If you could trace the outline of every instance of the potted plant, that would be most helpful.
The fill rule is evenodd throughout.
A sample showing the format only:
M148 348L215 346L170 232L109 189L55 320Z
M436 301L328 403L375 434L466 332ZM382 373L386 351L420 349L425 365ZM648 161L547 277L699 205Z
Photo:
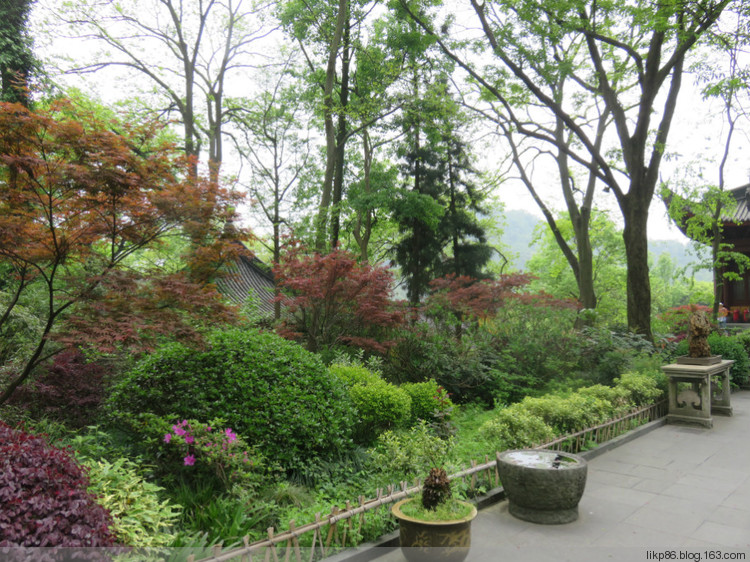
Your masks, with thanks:
M468 555L471 539L471 523L478 513L473 504L453 498L449 480L446 471L442 468L432 468L424 482L421 497L409 498L397 502L392 508L392 513L399 520L400 534L400 545L405 557L411 562L425 562L431 560L438 560L452 562L461 562Z

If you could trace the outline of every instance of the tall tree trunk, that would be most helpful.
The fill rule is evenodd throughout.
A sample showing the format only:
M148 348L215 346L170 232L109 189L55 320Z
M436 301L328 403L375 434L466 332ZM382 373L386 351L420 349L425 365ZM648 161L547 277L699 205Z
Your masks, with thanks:
M619 201L624 220L623 239L624 239L627 264L626 276L627 280L627 315L628 327L633 331L652 340L651 325L651 295L648 259L648 244L647 231L648 209L652 197L643 197L644 187L631 185L630 192L624 199Z
M348 18L348 0L339 0L337 18L335 31L329 47L325 81L323 91L323 101L324 123L326 142L326 165L319 207L315 222L316 237L315 242L316 249L321 252L325 251L328 220L328 215L331 203L336 161L336 132L334 124L334 109L333 96L336 74L336 63L339 49L344 31L345 23Z
M350 44L351 23L347 16L343 38L343 47L340 92L339 96L340 102L336 143L336 160L333 189L331 214L332 218L331 248L335 248L339 244L340 228L340 206L343 195L343 187L345 167L345 151L348 134L347 109L349 98Z
M361 209L357 211L357 220L353 231L353 235L356 241L360 251L360 260L364 263L368 262L369 258L369 252L368 248L373 226L373 214L372 210L369 206L365 209ZM372 192L371 177L372 162L373 158L371 142L367 128L364 128L362 132L363 160L364 192L368 195Z

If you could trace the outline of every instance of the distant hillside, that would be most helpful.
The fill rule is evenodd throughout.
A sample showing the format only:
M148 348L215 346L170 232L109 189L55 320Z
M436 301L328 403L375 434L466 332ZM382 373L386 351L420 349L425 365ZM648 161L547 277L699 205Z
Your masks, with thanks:
M523 270L527 261L531 258L535 250L531 243L535 227L541 222L539 218L525 211L517 210L509 210L504 213L504 230L502 238L502 242L508 251L506 258L510 261L508 270Z
M509 251L508 258L511 262L511 269L524 269L527 262L536 251L536 247L531 244L535 227L543 221L529 212L518 210L509 210L504 213L504 232L502 238L502 242ZM675 240L649 240L649 250L655 261L663 253L668 254L675 262L678 268L686 268L686 276L691 274L691 265L697 261L689 245ZM703 270L695 274L695 279L701 281L711 281L711 274L707 271Z

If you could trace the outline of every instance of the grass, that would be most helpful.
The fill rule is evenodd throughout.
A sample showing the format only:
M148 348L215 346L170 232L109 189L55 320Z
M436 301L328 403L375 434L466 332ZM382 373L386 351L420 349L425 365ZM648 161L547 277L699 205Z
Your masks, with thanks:
M478 431L482 424L491 418L495 412L474 404L457 407L453 415L452 420L456 428L456 433L450 458L458 465L465 466L472 460L483 461L485 455L493 453L488 444L478 436Z
M419 498L414 498L401 506L402 513L410 517L424 521L445 521L461 519L468 516L472 511L472 506L456 499L450 499L439 505L433 510L429 510L424 508Z

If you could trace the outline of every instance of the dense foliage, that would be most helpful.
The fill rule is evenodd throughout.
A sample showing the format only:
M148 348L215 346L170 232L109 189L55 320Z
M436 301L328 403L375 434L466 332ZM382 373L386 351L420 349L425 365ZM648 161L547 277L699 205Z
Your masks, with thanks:
M489 445L499 450L514 448L525 448L543 444L562 434L575 432L595 425L631 408L652 403L664 394L663 376L659 370L642 373L626 373L618 380L613 388L600 385L581 389L568 395L549 395L537 398L527 397L522 401L505 408L498 409L493 417L481 425L480 432Z
M352 254L343 250L336 249L326 255L309 252L297 242L291 242L287 247L282 259L274 269L275 278L285 294L280 298L285 314L279 331L285 336L302 341L309 351L317 352L328 347L345 345L380 351L384 351L388 345L388 329L399 324L403 316L391 300L392 275L387 268L358 262Z
M81 428L94 422L105 394L105 376L108 370L104 362L88 362L83 354L76 350L69 350L56 355L53 362L30 382L22 386L12 395L10 403L22 407L37 417L45 416L51 419L65 422L71 426Z
M4 184L0 207L0 263L3 294L0 333L6 333L14 309L38 298L39 323L31 345L0 381L0 403L4 402L51 353L65 348L53 347L53 340L69 347L91 347L107 353L123 350L134 352L148 350L165 336L196 341L204 318L227 321L232 317L230 310L217 300L217 292L205 284L208 272L232 252L223 239L219 224L234 217L235 195L214 183L184 174L189 163L161 136L162 125L154 121L121 124L93 109L60 97L36 112L17 104L0 103L0 183ZM181 271L170 273L157 268L125 268L126 261L179 229L198 250L190 253Z
M52 447L41 437L11 428L0 421L0 547L15 546L38 547L98 547L115 545L115 535L111 529L112 519L108 511L99 505L93 495L87 491L89 481L83 468L78 464L69 451Z
M250 330L230 330L211 334L204 350L191 349L179 344L167 345L143 360L116 385L108 401L108 407L113 419L125 421L136 431L139 426L138 420L145 412L173 420L174 424L183 419L209 420L218 417L249 442L261 447L268 457L286 467L298 465L307 459L349 447L349 437L351 429L350 405L343 385L329 373L317 357L296 344L274 334Z

